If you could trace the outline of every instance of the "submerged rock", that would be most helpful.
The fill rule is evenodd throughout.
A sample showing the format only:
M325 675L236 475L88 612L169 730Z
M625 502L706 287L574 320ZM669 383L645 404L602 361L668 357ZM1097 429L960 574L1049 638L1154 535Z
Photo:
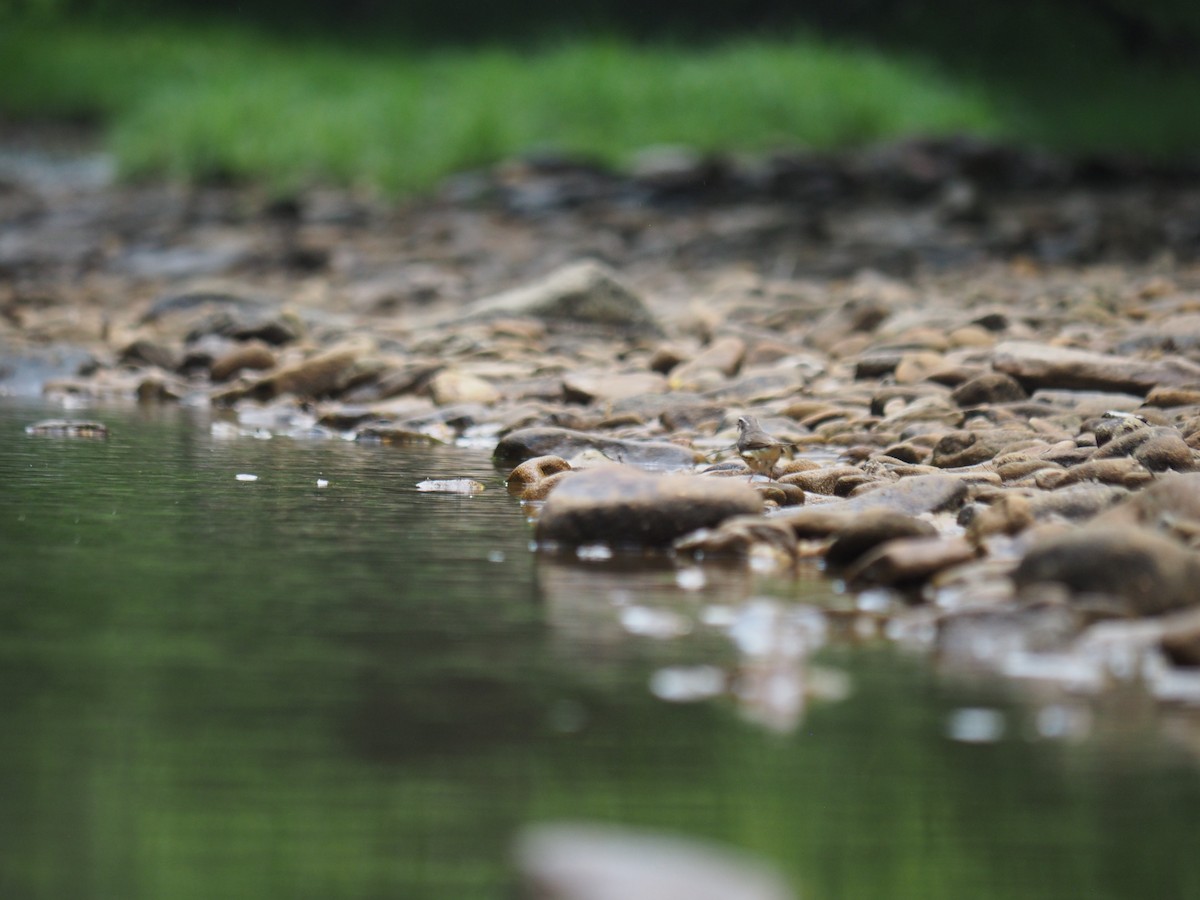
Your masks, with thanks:
M598 543L614 545L653 547L666 545L683 535L701 528L710 528L733 516L761 512L764 502L753 488L737 480L708 478L694 475L653 475L629 466L605 465L571 474L561 481L550 496L537 521L536 536L539 541L571 546Z

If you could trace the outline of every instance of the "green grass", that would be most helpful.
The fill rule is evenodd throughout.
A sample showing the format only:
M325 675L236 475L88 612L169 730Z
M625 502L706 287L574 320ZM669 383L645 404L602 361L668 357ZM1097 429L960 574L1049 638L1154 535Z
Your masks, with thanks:
M704 150L753 151L799 146L833 148L904 135L970 132L1038 140L1047 121L1060 120L1082 146L1133 144L1129 136L1167 148L1198 136L1195 117L1148 116L1138 90L1120 93L1121 119L1115 123L1102 106L1085 103L1060 114L1018 108L972 82L950 80L914 59L797 36L739 41L707 47L644 46L612 39L565 39L532 52L500 47L466 50L359 47L311 38L282 41L243 29L149 25L131 27L58 23L0 31L0 114L9 118L86 117L100 121L124 175L227 176L260 180L282 191L313 181L370 185L401 192L425 189L447 174L532 150L560 151L620 165L639 149L656 144L684 144ZM1196 94L1191 84L1180 86L1170 101L1184 109Z

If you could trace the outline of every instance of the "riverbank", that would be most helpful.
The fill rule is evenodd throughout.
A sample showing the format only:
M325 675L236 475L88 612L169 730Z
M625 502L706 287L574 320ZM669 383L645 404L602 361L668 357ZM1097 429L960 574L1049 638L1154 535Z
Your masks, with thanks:
M1196 704L1194 579L1200 406L1200 179L1194 171L1055 159L972 140L905 142L837 156L791 154L740 161L673 150L628 175L563 160L519 161L453 178L425 199L396 203L370 194L314 188L284 202L253 188L110 184L86 166L37 180L11 164L2 203L0 329L7 371L0 390L43 392L75 408L104 398L218 406L228 435L351 438L399 445L438 440L491 448L538 428L537 439L505 457L561 457L534 477L609 459L735 477L769 514L737 519L674 546L676 554L730 554L783 573L825 558L840 539L847 603L830 613L849 635L910 642L957 662L1091 692L1135 680L1168 703ZM744 413L797 449L768 480L753 482L732 448ZM854 534L840 506L872 513L872 534ZM531 514L553 490L535 484L526 498Z

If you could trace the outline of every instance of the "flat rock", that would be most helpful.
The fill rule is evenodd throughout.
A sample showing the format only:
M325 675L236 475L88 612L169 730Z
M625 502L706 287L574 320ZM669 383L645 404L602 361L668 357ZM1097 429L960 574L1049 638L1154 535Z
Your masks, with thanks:
M562 380L563 393L567 402L600 403L613 403L650 394L658 394L667 391L667 378L655 371L643 372L611 373L573 373Z
M701 841L608 826L554 823L528 827L519 834L515 849L516 865L521 883L520 896L532 900L791 900L795 897L781 877L764 863L728 848Z
M1200 581L1200 554L1159 533L1145 528L1093 523L1085 527L1047 536L1038 540L1022 559L1012 576L1019 589L1044 581L1063 585L1075 595L1101 595L1114 597L1126 603L1133 612L1142 615L1156 615L1197 605L1200 599L1195 587Z
M837 566L849 565L884 542L901 537L933 537L938 532L930 522L888 509L873 509L855 517L837 532L836 537L826 553L826 559L829 564Z
M977 550L971 542L960 536L914 536L894 538L883 542L861 557L846 574L849 582L903 586L923 582L942 570L970 561L977 556Z
M996 347L992 362L995 369L1013 377L1027 389L1046 388L1124 392L1144 396L1158 385L1192 384L1200 380L1200 365L1185 359L1174 357L1146 360L1125 356L1112 355L1030 342L1013 341L1002 343Z
M569 546L599 543L614 545L653 547L666 545L683 535L701 528L713 528L732 516L761 512L764 502L755 490L741 481L680 474L650 474L629 466L606 465L572 473L558 484L538 518L536 534L538 540Z
M659 335L661 328L641 297L625 284L611 268L595 261L584 261L560 268L534 283L476 301L466 310L467 316L528 316L549 322L575 323Z
M952 474L910 476L843 501L824 504L819 506L791 507L778 511L773 517L787 522L799 536L813 536L833 533L845 526L846 517L857 516L869 510L887 510L910 516L955 509L961 504L969 492L968 483Z
M689 448L667 442L622 440L570 429L551 427L534 427L511 432L499 441L493 452L493 457L500 462L519 462L539 456L557 456L569 459L588 450L596 451L612 461L646 468L663 470L689 468L697 461L697 454Z

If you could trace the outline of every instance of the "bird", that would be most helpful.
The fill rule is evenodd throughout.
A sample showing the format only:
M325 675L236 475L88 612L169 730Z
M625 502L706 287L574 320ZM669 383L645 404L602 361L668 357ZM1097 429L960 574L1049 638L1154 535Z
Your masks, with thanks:
M739 455L751 470L751 478L756 474L763 474L770 478L779 459L785 450L790 450L792 445L779 440L763 430L755 417L747 415L739 418L737 423L738 435L736 446Z

